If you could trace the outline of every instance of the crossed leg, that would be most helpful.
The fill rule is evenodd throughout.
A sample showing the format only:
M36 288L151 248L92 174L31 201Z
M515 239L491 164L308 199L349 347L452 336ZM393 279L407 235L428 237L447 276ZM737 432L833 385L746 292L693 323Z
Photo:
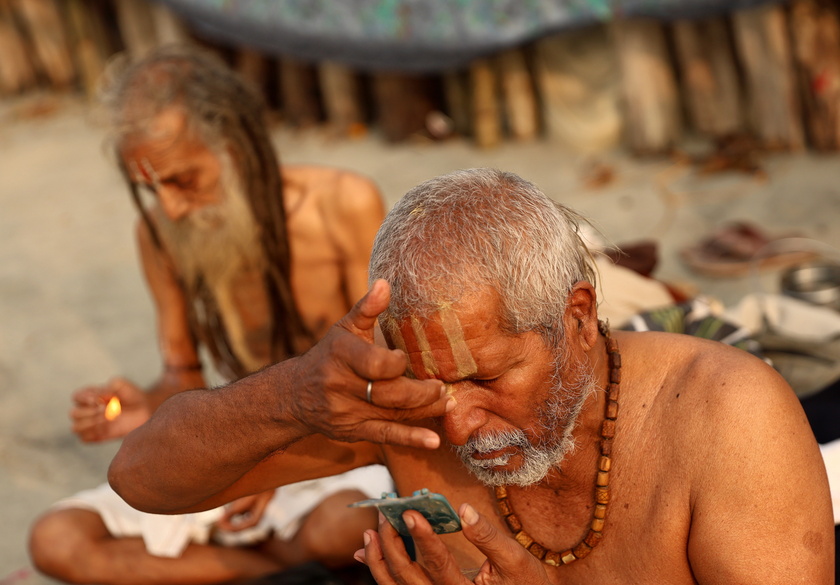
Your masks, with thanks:
M151 555L146 550L143 540L138 537L114 537L108 531L100 516L95 512L82 509L63 509L48 512L36 521L30 533L29 548L33 564L38 570L51 577L69 583L96 583L108 585L177 584L192 585L216 583L267 574L282 569L280 565L265 554L245 548L190 544L178 558L168 558Z
M143 540L138 537L115 537L110 534L99 514L78 507L48 511L33 524L29 540L30 555L36 568L47 576L69 583L97 583L105 585L203 585L257 577L311 561L318 561L329 567L338 567L353 563L353 553L362 546L362 535L365 529L376 527L376 511L372 509L349 509L348 504L368 496L357 490L343 490L327 497L307 515L297 533L289 540L270 539L256 547L229 547L212 544L203 545L191 543L178 558L168 558L151 555L146 550Z

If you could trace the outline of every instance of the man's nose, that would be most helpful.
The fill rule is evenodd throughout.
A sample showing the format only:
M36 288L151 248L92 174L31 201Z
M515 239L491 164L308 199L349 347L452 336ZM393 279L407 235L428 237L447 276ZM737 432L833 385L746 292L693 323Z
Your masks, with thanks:
M451 444L459 446L464 445L475 432L487 423L487 413L475 403L474 398L468 391L456 391L451 394L456 399L456 407L444 415L443 424L447 439Z
M183 218L188 214L190 209L188 201L173 189L162 185L157 188L157 194L162 207L166 215L173 221L177 221Z

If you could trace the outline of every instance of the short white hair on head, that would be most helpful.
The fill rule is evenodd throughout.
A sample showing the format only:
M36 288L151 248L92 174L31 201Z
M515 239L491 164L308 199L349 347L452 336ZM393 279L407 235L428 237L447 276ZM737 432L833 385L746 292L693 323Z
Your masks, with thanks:
M512 173L491 169L468 169L457 171L428 180L415 187L396 203L383 222L375 239L369 271L371 281L381 277L391 284L391 303L380 321L386 332L397 322L411 315L422 319L470 294L490 288L499 294L502 310L500 327L513 334L536 331L553 347L562 339L562 319L569 291L576 282L584 280L596 285L591 254L580 235L581 216L549 198L533 184Z

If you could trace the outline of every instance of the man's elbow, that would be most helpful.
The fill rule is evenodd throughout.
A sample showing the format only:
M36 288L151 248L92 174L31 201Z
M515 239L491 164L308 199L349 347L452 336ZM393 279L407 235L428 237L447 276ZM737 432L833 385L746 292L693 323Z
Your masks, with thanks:
M150 501L145 492L141 486L141 482L127 469L125 464L119 454L111 462L108 470L107 477L108 482L114 491L127 503L132 507L143 512L161 514L172 513L157 506L159 502Z

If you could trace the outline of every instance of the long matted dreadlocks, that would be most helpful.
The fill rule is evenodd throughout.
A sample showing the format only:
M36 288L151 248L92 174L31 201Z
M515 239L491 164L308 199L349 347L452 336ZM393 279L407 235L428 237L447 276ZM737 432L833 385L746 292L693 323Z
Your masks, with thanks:
M112 73L121 66L116 62L110 69L101 93L101 99L109 113L115 149L129 137L142 136L152 119L166 109L177 107L185 112L189 129L209 145L227 146L244 183L248 200L259 229L265 260L264 276L271 309L271 335L272 359L276 361L296 354L300 338L312 340L294 300L291 288L291 261L278 157L267 132L265 105L259 94L214 56L190 47L169 46L158 50L136 63L122 66L120 75ZM205 342L215 359L237 377L249 373L232 350L215 302L206 287L191 294L182 279L180 284L190 302L192 336ZM129 186L133 199L157 246L163 250L164 245L147 210L141 200L138 187L121 163L121 170Z

